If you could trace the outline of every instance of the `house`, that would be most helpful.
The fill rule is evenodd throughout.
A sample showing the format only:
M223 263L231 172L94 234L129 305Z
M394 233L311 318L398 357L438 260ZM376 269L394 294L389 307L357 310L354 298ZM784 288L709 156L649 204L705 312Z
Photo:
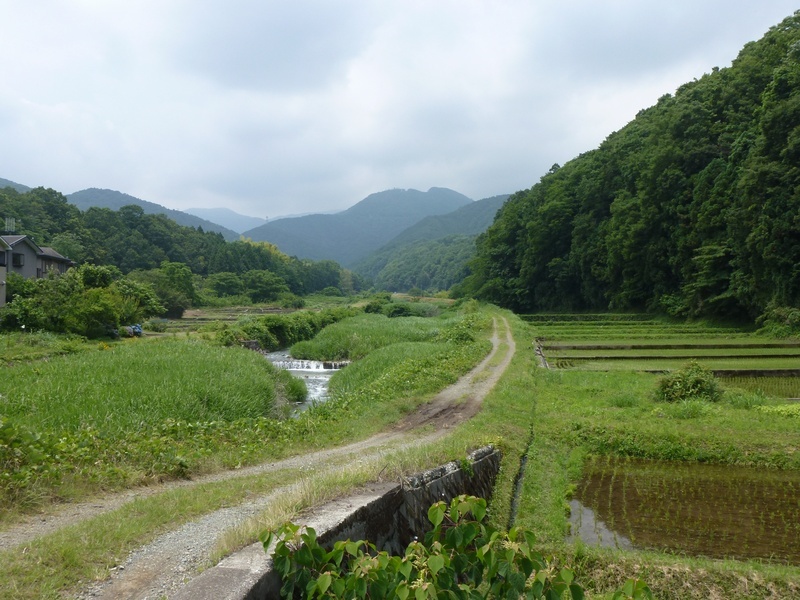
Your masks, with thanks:
M44 278L49 272L63 273L76 264L51 248L39 246L33 239L25 235L1 235L0 240L0 287L0 306L5 305L6 297L5 289L7 274L16 273L25 278Z

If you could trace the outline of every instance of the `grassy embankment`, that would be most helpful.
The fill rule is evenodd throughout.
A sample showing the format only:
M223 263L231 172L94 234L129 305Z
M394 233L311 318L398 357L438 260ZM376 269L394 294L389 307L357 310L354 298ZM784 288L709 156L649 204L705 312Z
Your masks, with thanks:
M14 463L14 448L5 443L3 457L13 481L4 482L6 521L16 521L31 505L47 510L48 499L85 497L105 489L124 487L150 479L190 475L277 458L364 437L380 429L470 369L489 350L485 335L489 322L484 316L450 313L434 319L407 318L391 319L378 315L357 316L352 323L364 347L372 350L369 356L341 373L344 382L329 403L307 411L296 421L225 412L228 394L245 408L254 400L257 411L265 408L265 389L275 389L280 379L259 355L237 348L226 348L191 339L136 340L104 345L77 354L12 366L2 381L2 394L14 412L4 410L5 434L23 450L23 464ZM373 478L380 469L367 461L330 474L287 472L175 491L137 502L0 555L0 596L27 598L59 597L65 591L99 576L121 561L129 550L195 516L247 499L254 491L304 480L283 514L290 518L301 508ZM386 476L397 476L438 460L423 454L420 458L403 459L383 470ZM56 405L84 404L62 416ZM150 460L150 472L146 473L137 459Z

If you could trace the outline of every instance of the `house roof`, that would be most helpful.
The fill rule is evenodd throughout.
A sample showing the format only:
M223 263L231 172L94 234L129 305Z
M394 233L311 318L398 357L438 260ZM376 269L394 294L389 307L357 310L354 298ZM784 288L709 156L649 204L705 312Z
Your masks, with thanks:
M42 250L39 253L40 256L44 256L52 260L59 262L63 262L72 264L74 262L59 253L51 247L45 247L43 246L39 248Z
M37 254L41 252L41 248L31 238L26 235L7 235L3 236L0 236L5 243L12 248L16 245L22 242L26 243L34 249L37 253Z

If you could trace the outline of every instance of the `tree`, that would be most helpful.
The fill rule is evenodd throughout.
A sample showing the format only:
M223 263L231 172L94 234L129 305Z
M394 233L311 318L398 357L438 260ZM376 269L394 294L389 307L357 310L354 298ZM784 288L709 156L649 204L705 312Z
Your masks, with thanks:
M206 281L207 286L211 288L217 296L221 297L230 296L235 296L241 294L244 290L244 285L241 278L236 273L230 272L222 272L209 275Z
M112 267L100 267L93 265L84 265L69 270L64 274L52 274L45 279L27 280L21 286L12 278L17 290L13 299L0 313L0 328L9 329L24 327L30 330L39 329L61 333L70 333L93 337L101 337L125 324L131 324L161 313L163 310L151 286L138 283L118 276L119 271Z
M276 300L282 294L290 291L284 280L277 275L269 271L263 270L252 270L245 273L242 278L247 293L253 302L264 302Z

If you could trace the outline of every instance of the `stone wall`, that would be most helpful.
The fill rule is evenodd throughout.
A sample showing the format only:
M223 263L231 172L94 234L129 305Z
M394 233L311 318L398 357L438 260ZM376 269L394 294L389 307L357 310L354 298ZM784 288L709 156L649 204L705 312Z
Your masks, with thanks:
M452 462L430 470L410 476L374 502L359 509L338 525L318 537L320 544L331 547L335 541L348 539L355 540L368 540L380 550L384 550L392 554L403 554L409 543L415 539L422 539L431 526L427 516L429 506L441 500L448 503L460 494L467 494L489 499L491 495L500 464L500 452L490 446L472 452L464 463Z

